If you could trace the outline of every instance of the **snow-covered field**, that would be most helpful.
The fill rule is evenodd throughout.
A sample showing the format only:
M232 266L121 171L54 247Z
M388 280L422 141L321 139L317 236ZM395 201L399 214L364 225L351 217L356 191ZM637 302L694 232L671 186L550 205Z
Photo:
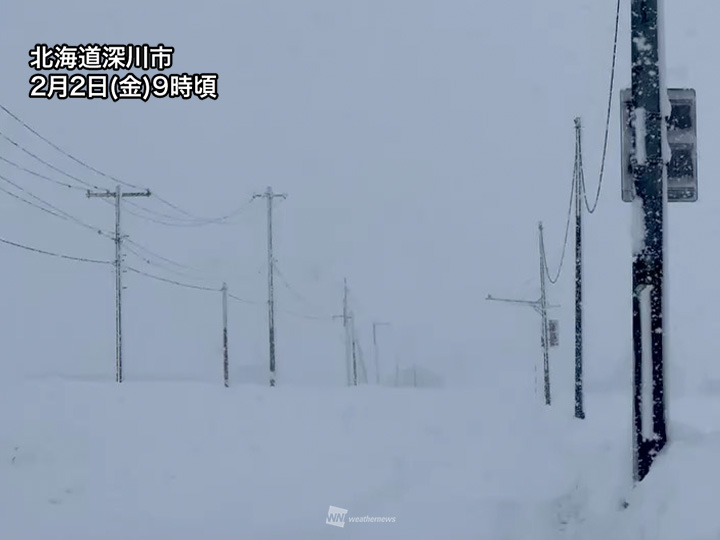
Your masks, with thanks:
M714 493L720 471L714 464L720 445L717 414L696 415L697 403L679 402L674 412L677 439L645 483L633 491L630 482L628 401L608 395L589 395L587 422L579 422L558 408L550 409L510 392L489 389L303 388L238 386L227 390L207 383L105 383L52 381L30 381L1 389L0 408L0 518L4 538L16 540L51 538L59 540L230 539L407 538L428 539L679 538L703 540L720 536ZM329 505L349 510L342 529L326 524ZM350 517L395 517L391 523L352 523Z

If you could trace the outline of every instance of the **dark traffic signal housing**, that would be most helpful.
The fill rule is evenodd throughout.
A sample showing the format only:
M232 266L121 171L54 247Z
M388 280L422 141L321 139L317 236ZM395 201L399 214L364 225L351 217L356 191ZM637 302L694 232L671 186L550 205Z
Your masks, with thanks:
M667 186L668 202L696 202L698 197L696 126L696 97L694 89L668 89L668 97L672 106L670 118L667 123L667 137L671 152L671 159L667 166ZM635 196L633 170L635 150L635 136L631 89L621 90L621 116L622 174L622 201L631 202Z

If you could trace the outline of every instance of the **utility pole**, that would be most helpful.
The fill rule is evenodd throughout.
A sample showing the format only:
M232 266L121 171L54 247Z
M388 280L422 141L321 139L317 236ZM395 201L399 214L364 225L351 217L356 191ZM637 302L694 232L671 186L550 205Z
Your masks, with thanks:
M87 191L87 197L114 198L115 202L116 219L114 240L115 244L115 248L116 298L116 382L121 383L123 380L122 351L123 353L122 332L122 273L123 275L122 264L123 257L122 250L122 243L123 237L121 233L121 202L124 197L149 197L151 194L149 190L142 192L131 192L123 193L120 185L117 185L115 191L95 192Z
M500 302L516 304L532 307L537 313L541 315L541 319L544 321L541 330L541 342L543 349L543 357L547 366L548 353L547 350L548 339L547 330L547 309L560 307L557 305L546 305L544 293L539 300L533 301L495 297L490 295L486 296L486 300ZM550 406L550 396L549 373L550 372L546 371L545 398L545 403ZM536 378L536 390L537 388L537 376ZM540 264L543 264L542 259Z
M540 299L542 327L541 331L543 354L544 387L545 405L551 405L550 383L549 360L548 320L547 315L546 285L545 256L543 238L543 227L541 221L538 225L539 235L540 261L540 273L541 295Z
M576 141L575 170L575 200L576 222L575 253L575 417L579 419L585 419L583 400L583 381L582 377L583 361L582 326L583 321L582 286L582 207L583 185L581 173L582 167L581 124L581 118L575 118Z
M373 322L373 337L374 359L376 375L376 381L377 385L380 385L379 356L378 347L377 343L376 330L378 326L389 326L391 323L383 322Z
M351 313L350 318L351 334L352 356L352 381L354 386L358 386L358 371L356 337L355 320Z
M267 202L267 231L268 259L268 324L270 375L270 386L274 387L276 383L275 340L274 313L274 270L273 247L272 219L273 201L276 197L285 199L288 195L273 193L272 187L268 186L264 194L255 194L252 198L266 198Z
M666 90L662 84L659 37L662 21L658 13L658 0L631 0L631 13L632 109L635 129L635 153L631 163L638 204L633 209L633 223L644 227L634 233L639 241L633 252L633 338L634 386L633 413L635 430L634 445L634 466L635 480L639 482L646 476L655 458L667 442L664 376L663 288L665 235L664 218L666 199L666 167L663 144L666 131L660 99L667 99Z
M351 317L349 310L349 291L347 283L347 277L344 281L343 310L343 321L346 337L346 360L348 379L348 386L352 386L354 379L353 373L354 337L352 336L350 323Z
M225 388L229 387L229 366L228 343L227 311L227 284L223 283L221 291L222 291L222 301L223 323L223 362L224 384Z
M342 315L337 316L333 316L333 319L342 319L344 331L345 343L345 358L347 382L348 387L353 385L352 367L353 345L353 340L351 337L351 332L350 321L352 317L349 310L349 291L347 283L347 278L344 279L343 296L343 308Z

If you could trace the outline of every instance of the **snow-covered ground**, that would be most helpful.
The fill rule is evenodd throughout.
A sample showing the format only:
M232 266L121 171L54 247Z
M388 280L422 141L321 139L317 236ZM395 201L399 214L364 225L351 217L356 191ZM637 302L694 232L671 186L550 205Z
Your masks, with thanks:
M587 420L577 421L561 399L551 408L502 384L475 388L339 388L235 386L227 390L220 385L186 382L100 382L51 379L2 384L0 397L0 517L4 538L16 540L51 538L59 540L252 539L379 538L516 540L529 539L668 539L707 540L720 538L720 520L716 511L716 487L720 482L716 460L720 450L720 401L711 391L671 400L671 443L641 486L631 485L629 398L620 394L589 393L586 400ZM348 510L343 529L326 524L330 505ZM396 518L390 523L355 523L350 517Z
M696 414L698 403L678 402L674 416L677 439L644 484L633 490L630 483L628 400L609 395L589 395L587 422L577 421L559 407L549 408L504 389L308 388L242 386L226 389L210 384L145 382L123 383L30 381L2 388L0 403L0 519L4 538L16 540L51 538L59 540L229 539L408 538L426 539L683 538L687 540L717 538L720 533L713 495L720 471L713 466L720 444L719 416L708 409L705 419ZM342 529L325 524L330 505L349 510ZM395 517L395 523L351 523L350 517Z

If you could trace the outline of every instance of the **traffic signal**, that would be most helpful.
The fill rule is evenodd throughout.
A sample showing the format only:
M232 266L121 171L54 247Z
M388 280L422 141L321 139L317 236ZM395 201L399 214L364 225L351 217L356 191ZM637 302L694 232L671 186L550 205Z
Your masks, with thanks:
M696 126L696 97L694 89L668 89L668 97L672 107L670 117L667 122L667 137L671 152L671 158L667 166L667 184L668 202L696 202L698 197ZM631 89L621 90L621 117L622 173L622 201L630 202L635 198L633 169L635 149L635 132L632 111Z

